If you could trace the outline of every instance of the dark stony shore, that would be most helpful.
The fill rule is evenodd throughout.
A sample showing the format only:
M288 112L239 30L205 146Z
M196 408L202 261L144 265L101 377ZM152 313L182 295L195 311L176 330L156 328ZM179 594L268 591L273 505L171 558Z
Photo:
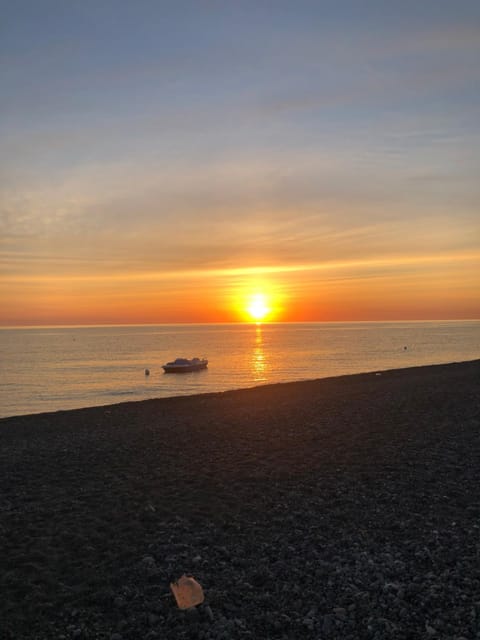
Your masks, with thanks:
M467 639L480 638L480 360L465 363L405 369L190 397L163 399L0 420L0 639L7 639L255 639ZM185 573L195 576L205 590L205 603L192 610L179 611L169 591L169 581Z

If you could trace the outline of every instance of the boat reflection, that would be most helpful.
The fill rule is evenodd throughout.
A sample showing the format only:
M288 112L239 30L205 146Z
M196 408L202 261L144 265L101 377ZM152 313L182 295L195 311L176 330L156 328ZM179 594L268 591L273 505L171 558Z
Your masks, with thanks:
M268 370L266 358L263 343L262 327L259 325L256 326L255 341L255 346L252 353L251 365L254 382L262 382L267 380L267 374Z

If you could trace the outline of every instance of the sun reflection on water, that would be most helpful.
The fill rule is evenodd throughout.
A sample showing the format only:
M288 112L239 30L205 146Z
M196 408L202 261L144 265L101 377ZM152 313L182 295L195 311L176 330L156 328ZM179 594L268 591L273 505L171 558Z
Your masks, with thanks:
M255 341L255 346L252 353L252 358L251 360L253 377L255 382L267 381L267 364L264 350L263 341L262 327L258 325L256 326Z

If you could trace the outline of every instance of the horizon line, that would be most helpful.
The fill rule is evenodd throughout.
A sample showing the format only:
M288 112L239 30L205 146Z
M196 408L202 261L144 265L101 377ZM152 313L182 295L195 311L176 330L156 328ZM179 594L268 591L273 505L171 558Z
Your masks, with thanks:
M62 328L66 329L81 328L138 327L175 326L204 326L227 325L245 325L249 326L274 325L329 324L370 324L421 323L444 322L480 322L480 318L429 318L427 319L407 319L347 320L316 320L294 321L242 321L198 322L185 321L167 322L125 323L114 323L110 322L88 323L83 324L79 323L65 324L46 324L0 325L0 330L25 329L57 329Z

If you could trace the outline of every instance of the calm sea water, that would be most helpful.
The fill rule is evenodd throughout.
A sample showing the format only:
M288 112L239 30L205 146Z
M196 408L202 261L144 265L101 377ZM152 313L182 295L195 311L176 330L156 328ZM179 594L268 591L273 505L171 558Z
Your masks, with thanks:
M255 325L184 325L0 329L0 417L107 404L129 400L194 394L254 386L261 384L318 378L345 374L476 359L480 357L480 321L446 322L273 324ZM161 365L174 357L207 356L210 362L208 370L182 375L164 374ZM147 367L151 373L148 377L143 373Z

